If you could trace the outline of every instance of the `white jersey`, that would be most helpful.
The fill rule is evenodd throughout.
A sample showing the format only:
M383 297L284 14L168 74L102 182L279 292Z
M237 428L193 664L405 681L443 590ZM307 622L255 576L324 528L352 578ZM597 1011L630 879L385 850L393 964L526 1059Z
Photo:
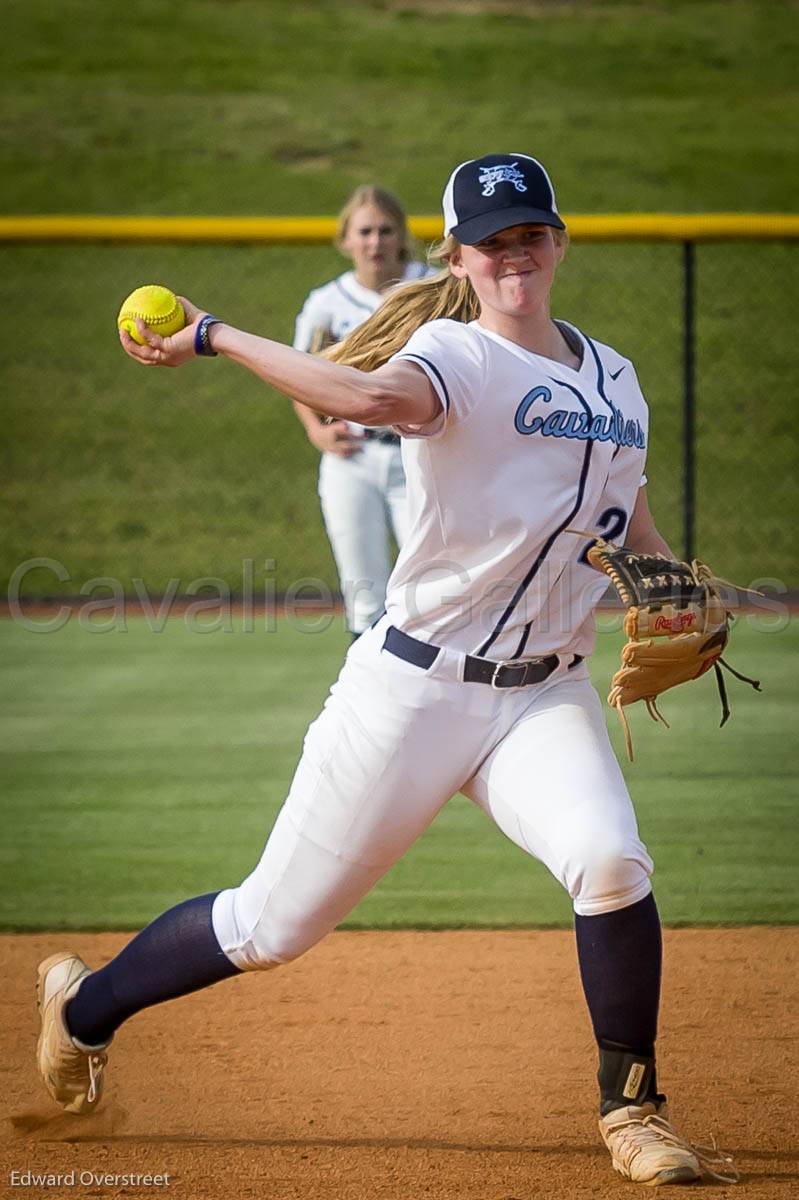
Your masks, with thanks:
M410 360L424 370L442 402L443 412L426 428L401 428L410 510L410 531L389 581L386 606L390 622L418 639L496 661L561 652L588 655L594 644L593 610L606 589L606 578L583 560L588 540L566 530L574 527L622 542L643 479L649 414L631 362L561 321L566 336L582 350L582 364L577 370L533 353L477 324L438 319L421 327L394 358Z
M293 347L307 352L312 344L315 332L320 326L328 329L333 340L337 342L365 321L381 304L387 294L371 290L357 280L354 271L350 270L310 292L296 320ZM433 272L423 263L412 261L406 265L401 282L407 282L421 278Z

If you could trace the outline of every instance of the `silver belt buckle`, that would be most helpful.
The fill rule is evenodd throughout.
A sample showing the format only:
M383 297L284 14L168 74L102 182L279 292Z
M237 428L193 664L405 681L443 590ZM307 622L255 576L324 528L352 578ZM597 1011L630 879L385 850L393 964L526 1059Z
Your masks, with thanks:
M509 690L501 687L495 682L500 668L507 667L524 668L525 674L528 667L543 662L545 656L520 661L506 660L496 663L494 671L490 683L492 690ZM514 687L524 686L524 683L516 684L509 686Z
M522 664L514 664L512 660L503 660L495 664L490 683L492 690L498 691L507 689L502 687L496 682L498 674L502 668ZM514 687L519 685L510 685Z

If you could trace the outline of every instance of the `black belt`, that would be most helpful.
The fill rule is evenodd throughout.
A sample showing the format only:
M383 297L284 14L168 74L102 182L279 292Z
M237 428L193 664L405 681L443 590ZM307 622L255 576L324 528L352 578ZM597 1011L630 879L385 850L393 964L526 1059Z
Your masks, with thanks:
M396 445L400 445L400 437L391 431L377 428L363 428L363 437L367 440L374 440L384 444Z
M496 689L522 687L543 682L557 669L560 660L558 655L552 654L540 659L517 662L495 662L467 655L465 659L463 679L467 682L477 682L487 684ZM440 648L418 640L390 625L382 647L390 653L423 669L429 669L440 652ZM584 658L580 655L574 655L568 669L576 667Z

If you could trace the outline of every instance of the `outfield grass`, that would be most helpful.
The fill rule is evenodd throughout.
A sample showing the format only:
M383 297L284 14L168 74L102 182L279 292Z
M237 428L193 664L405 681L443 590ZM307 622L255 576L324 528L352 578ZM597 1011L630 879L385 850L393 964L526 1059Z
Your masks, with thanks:
M288 786L308 722L317 712L344 654L346 639L339 617L325 632L306 633L283 621L274 632L242 632L239 618L230 632L198 634L176 616L157 634L140 618L129 618L126 633L90 633L73 617L57 634L35 634L10 621L0 622L2 720L3 838L0 853L0 928L134 928L181 898L236 883L253 865ZM790 657L799 640L796 623L769 634L744 617L738 624L730 657L739 668L763 677L762 696L730 680L733 717L721 732L713 677L680 689L662 701L673 729L655 727L640 707L631 713L637 760L624 768L637 805L642 833L656 861L656 892L667 923L797 922L796 862L799 849L795 805L795 699ZM459 796L450 803L427 833L350 917L349 927L556 925L570 922L570 903L546 871L508 842L475 807ZM602 692L617 659L619 635L603 631L592 673ZM624 748L614 714L608 713L612 739L621 756Z
M118 8L101 0L9 0L4 9L2 208L5 212L282 213L334 211L352 185L374 174L406 197L412 211L438 211L443 171L497 143L536 148L555 173L567 211L704 210L784 210L794 204L792 127L796 126L799 32L794 5L764 0L580 0L568 4L508 3L505 12L416 0L320 0L294 5L275 0L199 0L167 13L160 0L138 0L135 19L121 22Z
M756 0L518 4L483 12L417 0L301 4L199 0L167 15L160 0L142 0L132 21L101 0L11 0L4 10L4 69L0 76L1 211L29 213L332 213L355 184L371 177L399 190L411 212L437 212L442 184L453 163L500 144L537 151L553 172L564 211L789 210L795 206L793 147L788 132L797 121L797 7ZM29 558L52 557L65 565L67 581L45 570L26 574L21 590L30 595L76 592L97 576L114 576L127 592L139 576L153 593L208 575L239 591L243 560L273 561L280 590L305 575L336 583L315 495L316 456L285 401L228 363L198 363L177 373L144 372L121 356L113 320L124 294L146 279L166 282L247 328L286 339L306 290L342 269L342 260L329 248L19 246L0 249L0 289L8 348L0 360L2 495L8 522L0 553L0 581ZM796 543L788 517L797 507L793 314L799 302L795 247L727 246L702 248L698 263L698 547L720 572L745 584L762 575L799 585ZM658 518L671 541L681 543L680 247L573 246L555 294L555 310L633 357L652 408L651 492Z

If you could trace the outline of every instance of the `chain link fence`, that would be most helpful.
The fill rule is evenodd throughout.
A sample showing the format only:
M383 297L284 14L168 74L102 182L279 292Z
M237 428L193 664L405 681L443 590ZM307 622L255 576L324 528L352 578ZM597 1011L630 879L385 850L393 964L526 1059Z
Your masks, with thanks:
M176 372L141 370L124 356L116 340L115 315L123 297L141 282L162 282L242 327L288 342L295 315L309 289L345 269L340 257L327 245L99 244L3 245L1 278L7 339L0 370L3 405L4 583L28 598L88 594L99 578L129 596L201 595L204 588L258 596L337 593L337 581L315 494L318 459L287 401L249 374L222 360L199 361ZM633 359L652 412L648 475L652 508L670 544L708 560L720 574L746 586L768 577L776 588L799 588L795 515L797 511L796 364L792 315L797 311L797 245L787 241L697 243L692 252L693 325L686 343L686 248L682 242L574 242L556 284L552 310ZM694 400L686 427L686 387Z

